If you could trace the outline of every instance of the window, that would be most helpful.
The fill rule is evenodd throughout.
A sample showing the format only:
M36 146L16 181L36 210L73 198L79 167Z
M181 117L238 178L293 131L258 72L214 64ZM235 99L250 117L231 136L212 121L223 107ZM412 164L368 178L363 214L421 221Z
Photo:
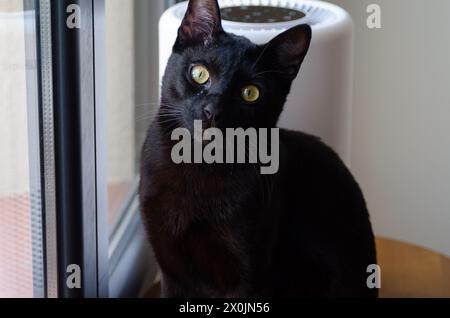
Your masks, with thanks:
M0 297L42 297L44 293L43 251L40 172L38 122L37 72L35 20L35 9L32 4L18 0L0 2L0 43L9 43L0 49L0 150L0 219Z
M7 43L0 51L0 159L0 297L124 297L137 296L145 292L146 282L152 282L156 274L156 266L139 215L138 192L140 154L149 124L158 107L159 91L158 56L158 24L161 13L175 1L161 0L154 1L92 0L79 1L76 8L71 0L0 0L0 43ZM80 269L81 288L71 288L66 282L73 264ZM67 22L70 15L80 22L69 26Z

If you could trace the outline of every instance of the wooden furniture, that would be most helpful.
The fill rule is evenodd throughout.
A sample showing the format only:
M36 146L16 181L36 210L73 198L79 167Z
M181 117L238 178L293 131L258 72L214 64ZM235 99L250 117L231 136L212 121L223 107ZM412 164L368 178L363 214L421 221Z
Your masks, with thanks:
M442 255L413 245L401 242L381 238L377 239L378 262L381 268L381 285L380 296L384 298L408 298L413 297L436 298L450 298L450 259Z

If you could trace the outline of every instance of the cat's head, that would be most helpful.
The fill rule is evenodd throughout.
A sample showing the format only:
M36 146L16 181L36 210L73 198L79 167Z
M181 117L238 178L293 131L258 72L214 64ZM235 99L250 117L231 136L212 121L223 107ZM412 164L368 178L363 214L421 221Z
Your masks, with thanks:
M270 128L275 126L281 113L292 84L308 51L311 39L311 28L307 25L300 25L286 31L265 45L257 45L242 37L227 33L222 29L220 11L217 0L190 0L186 15L178 32L178 36L163 79L160 122L172 128L187 128L192 131L194 120L203 120L205 127L230 128Z

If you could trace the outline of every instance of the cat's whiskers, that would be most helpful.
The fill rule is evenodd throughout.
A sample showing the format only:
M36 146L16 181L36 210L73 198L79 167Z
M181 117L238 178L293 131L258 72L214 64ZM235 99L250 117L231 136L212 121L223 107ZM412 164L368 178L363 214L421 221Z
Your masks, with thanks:
M166 119L179 117L182 113L182 111L178 109L172 108L161 108L157 107L159 108L152 109L137 117L132 121L125 121L127 120L115 122L115 130L114 128L115 133L119 135L126 131L134 130L136 125L138 125L144 122L148 122L149 126L152 121L162 118ZM164 104L169 106L171 104ZM158 105L162 105L159 102Z
M142 108L146 106L159 106L160 104L160 102L145 102L147 103L143 103L135 104L136 109L137 108Z

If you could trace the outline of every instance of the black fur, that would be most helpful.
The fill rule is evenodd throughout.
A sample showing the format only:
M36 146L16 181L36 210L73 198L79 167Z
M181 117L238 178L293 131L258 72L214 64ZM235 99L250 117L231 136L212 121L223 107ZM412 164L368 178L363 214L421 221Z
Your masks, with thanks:
M368 213L361 190L349 171L335 153L317 138L303 133L280 130L280 170L276 175L264 176L252 165L177 165L172 162L170 134L174 128L181 127L192 129L194 119L206 119L203 110L206 105L212 105L217 116L216 126L222 129L240 127L270 128L275 127L294 79L307 52L311 38L311 28L305 25L288 30L265 46L255 45L245 38L225 33L220 26L220 15L216 0L191 0L163 80L160 114L151 126L143 151L141 174L140 197L143 218L154 250L163 274L163 296L168 297L376 297L378 292L367 288L367 265L376 264L374 240ZM195 62L207 66L211 74L211 82L203 87L191 82L189 76L190 66ZM241 88L248 84L256 84L261 90L261 99L255 104L246 104L240 97Z

